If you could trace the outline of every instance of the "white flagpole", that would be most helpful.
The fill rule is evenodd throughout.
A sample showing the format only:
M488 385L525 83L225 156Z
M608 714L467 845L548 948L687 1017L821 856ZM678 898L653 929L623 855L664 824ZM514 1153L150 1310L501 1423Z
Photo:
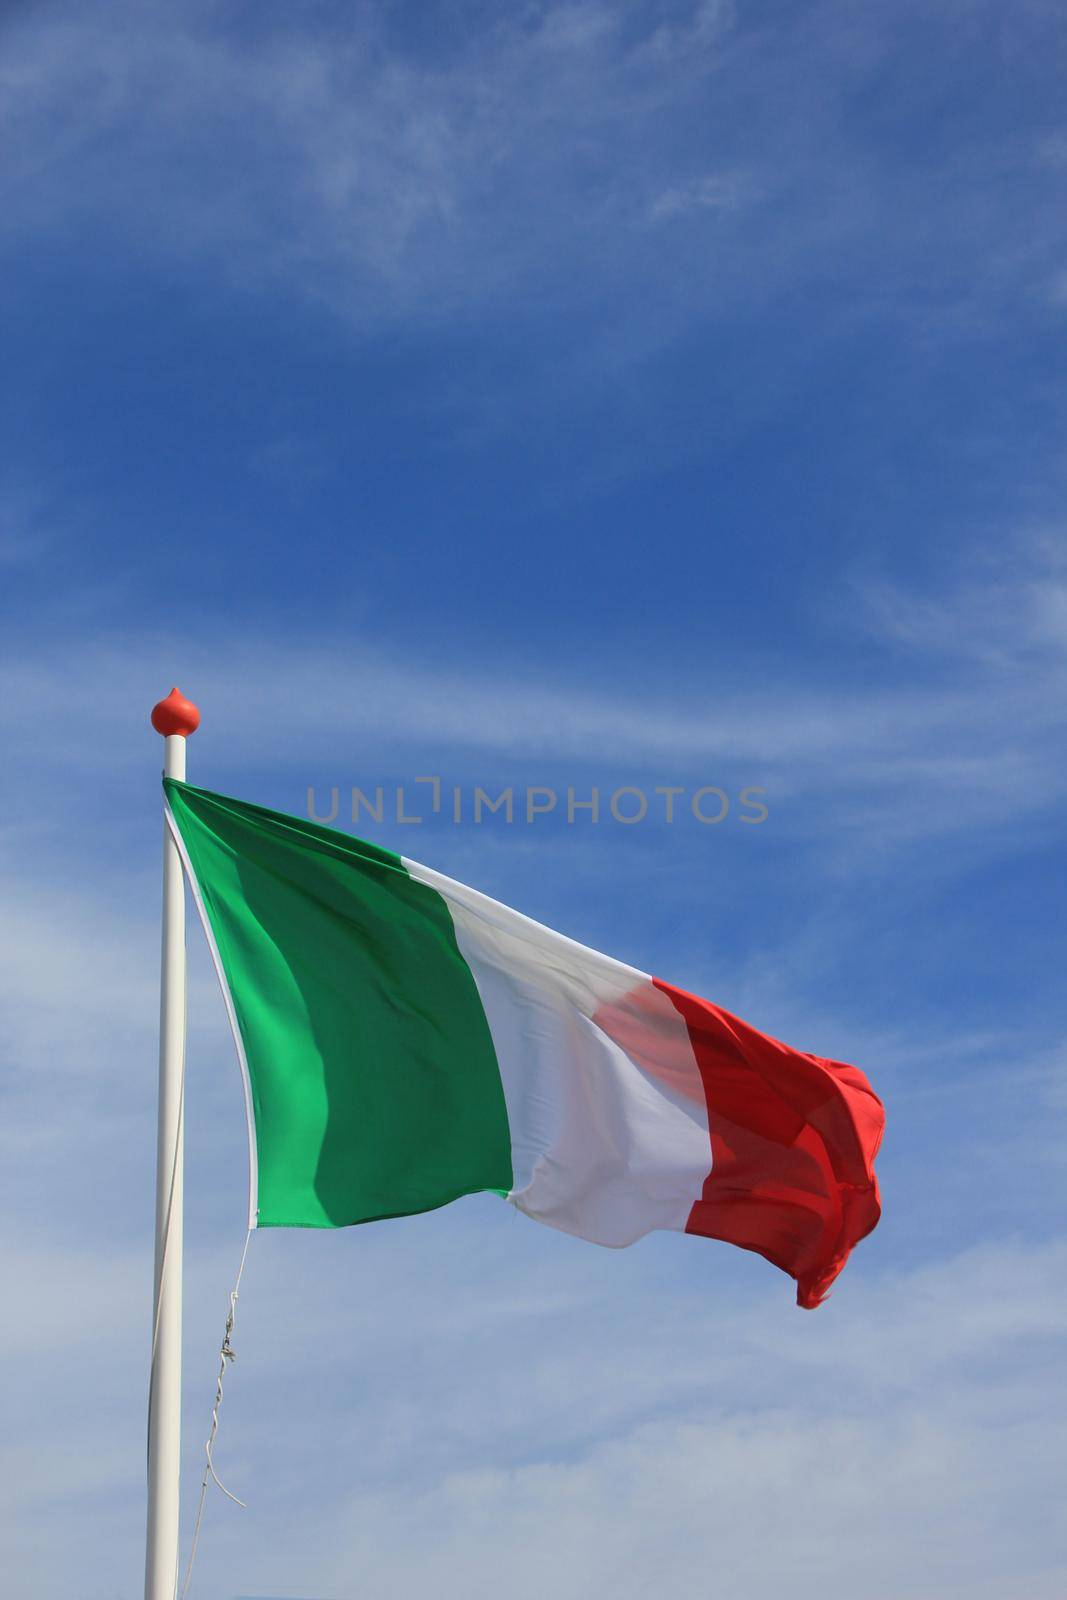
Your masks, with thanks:
M175 1600L178 1573L182 1304L183 1196L183 1124L186 997L185 906L181 860L165 822L164 827L160 1039L156 1183L154 1305L148 1434L148 1496L145 1577L145 1600ZM199 725L199 711L175 690L152 710L152 725L165 739L165 776L184 781L186 773L186 741Z

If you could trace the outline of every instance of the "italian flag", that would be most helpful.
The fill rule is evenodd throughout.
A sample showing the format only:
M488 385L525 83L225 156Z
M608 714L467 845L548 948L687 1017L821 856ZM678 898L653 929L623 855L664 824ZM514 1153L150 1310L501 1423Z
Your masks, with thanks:
M475 1192L492 1191L537 1221L602 1245L624 1247L656 1228L683 1231L755 1250L796 1279L799 1305L815 1308L880 1213L873 1163L883 1129L883 1108L860 1070L788 1047L710 1003L574 941L427 867L336 830L166 779L167 818L184 862L222 985L245 1082L250 1150L250 1226L337 1227L426 1211Z

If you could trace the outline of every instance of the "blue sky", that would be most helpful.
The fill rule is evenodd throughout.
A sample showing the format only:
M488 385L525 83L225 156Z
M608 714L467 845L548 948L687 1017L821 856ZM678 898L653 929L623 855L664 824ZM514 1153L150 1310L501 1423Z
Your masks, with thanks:
M146 714L175 681L202 706L189 764L193 781L299 812L307 797L440 774L445 784L766 788L767 823L588 823L382 824L375 836L798 1044L864 1066L888 1103L883 1222L816 1316L796 1312L787 1279L743 1252L662 1235L617 1255L533 1227L487 1196L426 1217L326 1236L272 1232L252 1241L218 1462L249 1510L211 1501L193 1595L302 1597L617 1594L823 1595L830 1586L874 1600L1062 1595L1064 1168L1067 1053L1062 900L1067 646L1063 366L1067 271L1065 17L1049 4L576 4L12 5L0 23L4 466L0 470L3 960L0 964L4 1275L16 1314L5 1329L4 1542L20 1595L111 1600L140 1593L152 1209L161 749ZM214 980L192 930L188 1136L186 1511L193 1503L226 1297L240 1251L245 1173L241 1089Z

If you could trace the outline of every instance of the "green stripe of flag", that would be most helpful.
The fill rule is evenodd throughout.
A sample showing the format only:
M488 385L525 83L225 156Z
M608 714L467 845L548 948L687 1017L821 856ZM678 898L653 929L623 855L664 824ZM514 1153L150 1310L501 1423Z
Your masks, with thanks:
M327 828L167 779L165 788L215 939L246 1054L256 1132L259 1225L332 1227L434 1209L464 1194L485 1190L506 1194L512 1187L511 1139L494 1045L473 977L459 950L449 909L436 891L412 879L397 855Z

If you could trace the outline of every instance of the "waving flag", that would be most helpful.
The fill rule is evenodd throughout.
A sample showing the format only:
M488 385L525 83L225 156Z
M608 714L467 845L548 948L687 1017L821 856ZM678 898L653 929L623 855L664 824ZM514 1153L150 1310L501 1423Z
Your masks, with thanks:
M344 833L167 779L168 820L185 863L222 983L245 1079L250 1145L250 1225L336 1227L433 1209L474 1191L493 1191L536 1220L602 1245L624 1246L657 1228L724 1240L757 1252L796 1278L801 1306L818 1306L855 1245L879 1220L874 1161L884 1124L881 1104L860 1070L782 1045L711 1003L598 953L437 872Z

